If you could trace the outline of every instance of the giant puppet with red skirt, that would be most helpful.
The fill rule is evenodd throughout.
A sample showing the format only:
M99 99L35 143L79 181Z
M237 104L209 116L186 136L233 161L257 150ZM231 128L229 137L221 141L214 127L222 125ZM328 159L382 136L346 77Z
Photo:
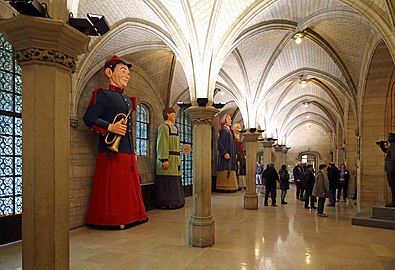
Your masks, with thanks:
M136 98L125 96L124 90L130 79L129 69L132 65L125 62L117 56L114 56L104 64L104 71L109 80L109 89L98 89L94 90L88 107L83 118L86 125L99 133L99 147L88 211L86 217L86 223L91 225L108 226L118 226L122 229L129 224L141 223L148 220L142 196L139 176L133 144L132 129L132 113L136 108Z

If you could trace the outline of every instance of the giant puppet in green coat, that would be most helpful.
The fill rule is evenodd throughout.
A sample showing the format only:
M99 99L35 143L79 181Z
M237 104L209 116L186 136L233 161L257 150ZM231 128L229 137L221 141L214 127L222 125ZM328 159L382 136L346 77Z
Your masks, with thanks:
M175 109L168 107L163 110L163 117L165 122L160 125L158 129L157 141L156 176L154 187L154 203L156 208L171 209L183 207L185 203L184 192L181 180L181 172L180 142L178 134L178 129L174 124L176 117Z

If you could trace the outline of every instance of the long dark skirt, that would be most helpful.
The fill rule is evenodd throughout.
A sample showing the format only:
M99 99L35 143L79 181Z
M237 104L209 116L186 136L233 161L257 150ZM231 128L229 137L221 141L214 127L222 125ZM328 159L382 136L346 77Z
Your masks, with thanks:
M145 221L148 217L146 213L141 191L140 181L136 161L135 154L115 153L108 160L105 153L98 153L88 211L86 217L86 224L106 226L116 226L129 224L138 221Z
M183 207L185 203L185 198L184 191L181 180L181 176L171 176L157 175L155 180L154 189L154 204L156 208L174 209Z

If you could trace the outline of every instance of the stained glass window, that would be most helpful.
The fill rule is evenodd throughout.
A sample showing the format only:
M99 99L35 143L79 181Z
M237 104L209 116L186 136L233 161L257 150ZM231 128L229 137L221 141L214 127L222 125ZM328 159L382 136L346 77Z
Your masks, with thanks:
M184 111L185 110L181 110L178 114L176 120L176 125L179 129L180 143L180 148L185 144L189 144L192 148L193 141L192 124L190 119ZM192 156L192 151L188 154L182 154L181 158L182 164L182 181L183 185L193 185Z
M146 109L143 105L139 105L137 106L136 115L136 154L142 156L147 156L148 137L149 117L147 107Z
M22 120L21 116L22 108L22 69L17 64L14 58L12 45L6 41L2 33L0 33L0 217L18 214L22 213Z

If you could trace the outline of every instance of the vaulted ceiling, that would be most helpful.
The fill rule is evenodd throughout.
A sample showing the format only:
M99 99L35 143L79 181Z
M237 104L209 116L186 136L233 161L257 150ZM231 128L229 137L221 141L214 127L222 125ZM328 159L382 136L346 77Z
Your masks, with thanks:
M178 101L189 101L197 96L196 88L206 87L209 98L216 102L228 103L222 110L238 114L249 127L259 126L267 130L268 134L277 136L285 142L292 131L305 125L314 125L329 134L334 134L336 125L344 128L344 118L350 111L354 116L358 115L359 100L363 92L369 62L379 42L385 42L393 56L395 45L390 42L395 37L395 3L391 0L257 0L120 0L110 4L107 0L74 0L74 17L83 17L90 12L103 14L112 28L105 36L92 38L90 46L91 50L80 62L77 72L76 92L81 91L90 77L99 70L108 55L117 54L128 59L148 77L165 104L173 105ZM214 78L216 84L200 84L197 70L210 68L209 79ZM299 32L302 36L302 42L297 44L294 37Z

